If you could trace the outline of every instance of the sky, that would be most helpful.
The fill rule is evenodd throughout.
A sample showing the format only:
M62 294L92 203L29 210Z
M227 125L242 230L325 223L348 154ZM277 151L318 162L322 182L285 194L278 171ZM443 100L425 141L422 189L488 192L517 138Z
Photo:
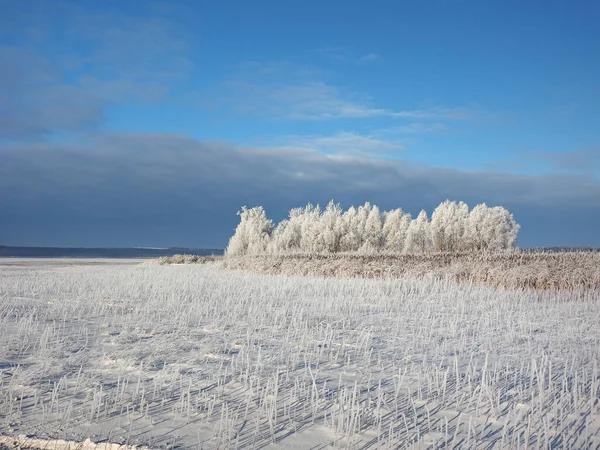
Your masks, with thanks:
M87 1L0 1L0 244L36 246L127 246L224 248L236 225L239 207L262 205L276 222L286 217L288 209L310 203L323 205L332 199L346 207L370 201L384 209L401 207L415 215L423 208L430 212L445 199L507 207L522 226L518 246L600 246L600 35L600 3L593 1L312 1Z

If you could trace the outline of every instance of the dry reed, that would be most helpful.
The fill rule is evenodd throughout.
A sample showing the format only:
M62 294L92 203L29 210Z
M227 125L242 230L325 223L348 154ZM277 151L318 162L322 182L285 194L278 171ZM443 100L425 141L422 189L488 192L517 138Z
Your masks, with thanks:
M265 274L302 275L326 277L373 278L429 278L462 282L482 283L491 287L508 289L563 290L600 288L600 253L586 252L509 252L505 253L442 253L399 255L359 255L355 254L339 255L275 255L231 257L215 259L220 268L242 270Z

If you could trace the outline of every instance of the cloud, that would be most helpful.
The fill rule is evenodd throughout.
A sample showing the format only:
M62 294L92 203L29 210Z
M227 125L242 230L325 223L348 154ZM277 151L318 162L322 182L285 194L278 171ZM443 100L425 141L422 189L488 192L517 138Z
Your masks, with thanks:
M424 123L414 122L406 125L395 127L386 131L393 132L403 134L428 134L441 132L450 130L450 128L447 124L443 123Z
M99 97L113 104L121 104L125 102L158 103L165 100L171 90L169 86L161 83L150 81L142 81L136 82L129 80L103 80L91 75L81 77L78 81L78 85L85 91L92 92Z
M102 120L105 103L102 99L80 87L65 83L62 79L60 73L54 69L48 61L36 55L25 52L17 47L0 47L0 115L0 139L28 139L42 136L57 132L69 132L92 128Z
M346 51L339 47L321 47L323 48L318 48L313 52L324 56L331 59L343 61L348 61L348 56Z
M533 153L529 156L532 158L538 158L546 161L554 167L566 170L585 171L596 170L600 169L600 148L594 148L596 149L577 150L566 152L541 152Z
M186 136L157 134L100 134L85 144L64 144L48 143L13 145L0 149L0 210L4 211L0 232L7 243L37 243L73 245L181 245L224 246L237 220L235 213L241 205L265 205L272 218L280 220L289 208L312 202L324 203L333 198L347 205L371 201L385 208L402 207L414 213L424 207L429 211L446 198L465 200L471 205L482 202L507 206L523 226L521 245L600 245L597 230L600 219L600 182L597 177L565 174L533 176L487 171L465 171L435 167L416 167L401 161L374 160L350 155L329 155L311 148L258 148L238 147L222 142L200 142Z
M379 154L402 149L404 145L397 140L386 140L378 138L373 135L367 135L354 132L341 132L328 136L318 135L298 136L281 136L275 140L283 148L292 148L313 149L325 154L351 155L369 158Z
M488 167L502 170L531 170L542 169L549 171L592 173L600 171L600 148L593 148L591 149L566 151L560 152L538 151L526 151L510 157L503 160L490 163Z
M318 54L322 55L332 60L340 61L350 63L359 64L374 61L380 59L380 55L374 52L359 55L345 48L341 47L323 47L315 50L314 52Z
M182 21L170 16L183 13L165 4L149 4L138 9L135 15L125 15L120 11L103 8L99 10L73 2L54 2L51 9L15 3L4 11L9 23L0 32L3 37L14 46L0 46L0 140L33 140L66 133L88 132L97 129L104 119L106 109L112 106L136 103L159 103L168 101L174 90L191 72L193 65L188 58L188 36Z
M329 121L349 119L382 119L422 121L450 121L491 120L497 115L474 107L450 107L443 105L434 105L423 108L401 109L384 108L374 105L374 99L362 93L348 90L325 81L332 78L332 74L315 66L284 61L266 63L254 61L248 61L238 67L236 73L227 80L211 89L210 94L198 93L191 95L201 107L222 108L239 115L250 115L273 120L318 121Z
M363 55L361 58L362 61L374 61L380 59L380 57L378 54L374 53L370 53Z
M91 12L77 7L71 7L68 14L70 18L65 32L72 41L75 36L77 41L90 44L91 52L80 57L81 68L92 67L95 72L106 73L107 77L137 81L171 82L186 77L195 66L188 57L188 37L184 28L181 24L166 17L144 14L143 8L137 16L127 16L107 10ZM70 49L76 57L81 54L74 49Z
M185 11L175 11L179 8L149 2L136 9L135 14L123 14L123 10L104 5L101 9L81 2L63 1L54 1L51 8L42 7L43 1L32 0L36 6L14 3L8 12L12 25L10 32L14 40L19 42L26 48L39 53L54 54L58 65L66 70L94 72L101 78L164 81L187 76L193 65L187 57L189 36L181 16Z
M272 118L308 121L315 121L345 119L363 119L387 117L397 119L462 121L469 120L479 115L479 111L464 107L452 108L437 106L425 109L403 110L394 110L383 108L372 107L367 100L356 94L343 94L339 88L321 81L310 81L294 84L283 84L254 83L243 80L236 80L226 83L226 89L229 93L228 102L237 113L262 115Z
M442 106L436 106L425 109L421 109L402 111L389 111L389 116L396 118L416 119L425 120L439 120L464 121L472 119L482 114L482 112L478 110L466 107L460 107L450 108Z
M35 7L13 3L5 13L10 19L10 26L1 31L8 42L16 42L14 46L0 48L0 90L1 102L0 133L6 138L30 137L51 132L76 131L93 126L102 120L106 106L133 102L152 103L165 101L176 86L190 74L194 65L189 59L188 34L180 19L171 18L169 5L149 4L137 9L135 15L125 15L120 11L103 8L99 10L75 2L54 2L52 8Z
M282 114L292 119L303 120L319 120L349 118L365 118L388 115L392 112L382 109L372 108L351 99L344 99L337 88L321 82L313 82L300 85L286 86L271 90L267 98L272 101L276 109L280 109Z

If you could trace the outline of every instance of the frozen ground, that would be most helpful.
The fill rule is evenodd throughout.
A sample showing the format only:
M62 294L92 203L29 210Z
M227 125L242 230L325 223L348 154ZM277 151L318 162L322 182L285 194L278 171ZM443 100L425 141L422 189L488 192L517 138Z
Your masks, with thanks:
M328 448L600 448L600 291L527 293L495 291L481 286L459 285L439 281L291 278L215 270L211 265L158 266L109 263L97 265L29 263L9 265L0 260L0 434L8 436L26 435L40 439L121 443L159 447L212 448Z

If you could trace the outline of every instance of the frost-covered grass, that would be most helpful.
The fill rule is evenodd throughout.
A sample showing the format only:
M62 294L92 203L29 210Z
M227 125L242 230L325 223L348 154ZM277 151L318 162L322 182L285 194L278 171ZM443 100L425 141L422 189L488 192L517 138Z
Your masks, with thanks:
M355 279L270 276L220 270L214 264L165 266L147 265L0 266L0 434L13 436L24 434L42 439L140 444L156 447L217 448L325 448L329 446L357 448L596 448L600 443L600 291L501 291L478 285L419 279Z

